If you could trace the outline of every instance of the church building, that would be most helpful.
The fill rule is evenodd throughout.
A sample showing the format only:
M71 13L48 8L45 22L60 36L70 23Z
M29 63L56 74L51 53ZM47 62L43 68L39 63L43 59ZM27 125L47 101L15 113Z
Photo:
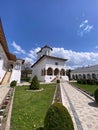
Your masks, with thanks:
M44 82L53 82L57 80L58 79L68 81L68 76L66 76L66 74L65 61L67 61L67 59L65 59L57 57L51 56L52 48L46 45L47 46L42 47L40 51L38 52L37 53L38 60L31 66L32 70L32 78L36 75L38 77L39 81Z
M3 84L7 84L14 80L16 80L18 84L19 82L20 84L21 74L21 67L24 61L25 60L19 59L17 59L15 55L9 52L9 51L6 40L3 29L1 19L0 21L0 82L1 86Z

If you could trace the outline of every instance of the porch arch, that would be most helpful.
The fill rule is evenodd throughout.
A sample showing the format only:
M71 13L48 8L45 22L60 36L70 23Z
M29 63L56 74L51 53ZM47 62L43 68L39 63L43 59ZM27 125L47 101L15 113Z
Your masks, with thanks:
M59 73L59 69L57 67L54 71L54 75L58 75Z
M61 76L65 76L65 70L63 69L61 69L60 74Z
M47 75L53 75L53 70L50 66L47 70Z

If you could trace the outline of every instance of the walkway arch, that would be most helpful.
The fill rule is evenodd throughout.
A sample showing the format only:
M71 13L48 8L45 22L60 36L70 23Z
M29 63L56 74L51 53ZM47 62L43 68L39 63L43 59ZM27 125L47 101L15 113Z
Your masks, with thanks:
M89 74L87 74L87 79L91 79L91 75Z
M47 70L47 75L53 75L53 69L49 67Z
M96 74L94 73L92 73L92 79L96 79Z
M58 75L59 73L59 69L57 67L54 71L54 75Z
M60 74L61 76L65 76L65 70L63 69L61 69Z

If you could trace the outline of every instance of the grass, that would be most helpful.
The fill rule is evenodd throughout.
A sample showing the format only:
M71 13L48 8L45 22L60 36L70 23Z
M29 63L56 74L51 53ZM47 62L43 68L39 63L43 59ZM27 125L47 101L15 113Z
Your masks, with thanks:
M79 84L76 82L72 82L71 84L75 86L85 90L90 93L94 94L94 92L98 87L98 85L93 85L83 84Z
M40 86L43 88L44 88L44 90L39 92L26 91L28 88L28 86L16 87L16 91L15 92L13 108L12 112L11 125L11 130L34 130L39 127L43 126L44 119L46 112L51 104L53 97L55 89L55 85L51 84L45 85L45 84Z

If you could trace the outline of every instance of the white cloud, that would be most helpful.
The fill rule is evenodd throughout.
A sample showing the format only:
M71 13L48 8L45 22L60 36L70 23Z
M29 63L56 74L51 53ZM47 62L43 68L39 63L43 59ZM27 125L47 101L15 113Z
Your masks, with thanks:
M82 37L84 34L88 33L93 29L93 25L89 25L89 23L87 19L83 21L79 26L78 35Z
M63 48L55 48L54 46L52 53L52 55L58 57L66 59L68 59L65 63L65 65L67 66L67 70L69 68L73 69L72 68L80 67L82 66L93 65L98 64L98 53L90 52L77 52L70 50L66 50ZM38 47L36 48L31 50L27 53L26 53L24 58L22 58L26 61L24 62L30 62L32 64L36 62L37 60L37 54L36 54L40 49L40 47ZM98 48L98 46L95 47Z
M98 53L88 52L77 52L70 50L66 50L63 48L53 48L53 55L56 56L61 57L69 60L66 62L67 69L68 68L76 68L77 67L91 65L98 64Z
M25 62L26 63L30 62L32 65L34 63L32 58L26 57L24 58Z
M93 27L93 25L89 26L91 25L87 25L84 29L84 31L89 32L90 32L90 31Z
M37 58L37 54L36 53L41 49L38 47L35 49L33 49L29 51L28 56L29 57L35 60Z
M20 53L25 54L27 53L19 46L19 45L14 42L13 41L12 45L16 51L14 52L20 54L18 53L22 54Z
M82 22L87 23L88 23L88 20L86 20Z
M85 26L86 23L87 25L88 21L89 20L84 20L80 25L79 27L81 28Z

